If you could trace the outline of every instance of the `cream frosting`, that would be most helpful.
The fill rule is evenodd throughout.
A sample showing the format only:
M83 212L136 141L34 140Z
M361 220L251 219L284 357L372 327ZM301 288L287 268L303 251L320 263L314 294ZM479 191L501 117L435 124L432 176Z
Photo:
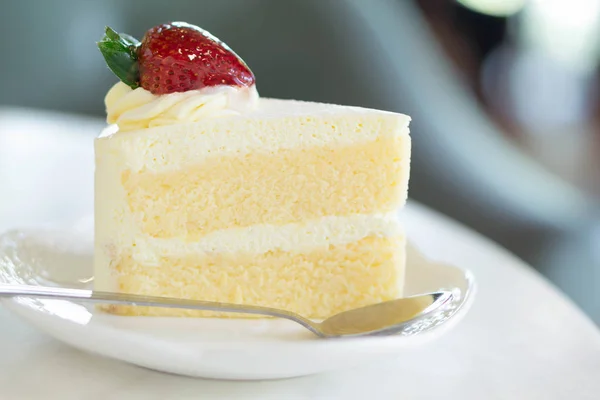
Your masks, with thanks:
M259 96L255 86L248 87L218 86L183 92L177 92L164 95L155 95L143 88L132 89L122 82L118 82L110 89L105 97L105 104L108 124L116 124L121 132L176 124L197 122L206 119L240 114L257 108Z

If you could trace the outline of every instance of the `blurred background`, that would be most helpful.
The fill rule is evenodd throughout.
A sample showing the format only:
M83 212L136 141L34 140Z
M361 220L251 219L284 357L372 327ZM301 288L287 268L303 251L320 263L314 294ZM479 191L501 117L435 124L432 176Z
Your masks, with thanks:
M168 0L115 0L93 1L65 0L0 0L0 229L16 223L35 223L49 215L57 218L90 211L92 196L91 179L85 167L54 180L68 164L93 168L92 152L82 154L76 142L90 143L104 123L104 95L115 81L95 45L106 25L139 37L152 25L178 19L202 26L229 44L253 68L261 96L351 104L401 112L412 115L413 156L410 197L454 218L499 243L538 269L600 324L600 57L600 0ZM85 202L64 195L60 201L48 202L51 193L66 193L74 182Z

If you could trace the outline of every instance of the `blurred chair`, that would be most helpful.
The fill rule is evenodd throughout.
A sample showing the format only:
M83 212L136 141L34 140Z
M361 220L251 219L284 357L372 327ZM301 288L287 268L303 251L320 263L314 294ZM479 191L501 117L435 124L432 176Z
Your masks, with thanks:
M600 224L597 204L570 185L544 170L537 163L521 153L498 129L480 108L476 100L466 89L433 39L418 11L410 2L394 1L363 2L356 0L351 2L353 9L371 29L370 44L364 47L379 53L380 68L374 74L380 78L371 82L378 85L376 91L385 98L385 108L409 113L413 118L412 128L414 143L410 196L461 221L506 247L536 267L566 292L600 323L600 296L596 294L600 279Z
M600 301L594 293L599 283L600 257L597 253L600 230L596 205L577 190L546 171L505 139L461 82L433 38L417 8L408 0L345 1L299 0L218 0L161 2L154 0L83 2L72 0L56 0L50 3L25 0L10 4L0 17L1 51L14 57L2 59L0 103L50 108L103 115L103 95L115 80L106 68L94 45L105 24L140 37L149 26L171 20L183 20L203 26L225 41L245 59L255 72L259 91L264 96L342 103L403 112L412 115L413 154L410 196L462 222L496 241L529 262L549 277L600 322ZM21 32L19 40L7 40L11 32ZM26 80L15 80L14 76L30 77ZM30 30L20 29L23 25L34 27Z

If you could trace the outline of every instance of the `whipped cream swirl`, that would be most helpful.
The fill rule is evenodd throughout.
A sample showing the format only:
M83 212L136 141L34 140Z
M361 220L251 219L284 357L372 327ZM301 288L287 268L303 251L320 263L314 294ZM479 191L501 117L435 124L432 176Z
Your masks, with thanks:
M118 82L110 89L105 98L105 103L108 123L117 125L120 132L174 124L196 122L203 119L234 115L253 110L257 107L259 96L255 86L246 87L218 86L183 92L179 92L162 95L155 95L140 87L132 89L122 82Z

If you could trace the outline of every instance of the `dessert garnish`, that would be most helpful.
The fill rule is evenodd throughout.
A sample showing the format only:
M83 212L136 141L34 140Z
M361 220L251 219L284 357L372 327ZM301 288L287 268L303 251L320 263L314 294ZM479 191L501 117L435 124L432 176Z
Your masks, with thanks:
M141 42L129 35L120 33L106 26L105 34L98 46L109 68L119 79L133 89L141 87L157 95L194 90L221 85L247 87L255 83L254 75L245 62L223 42L202 28L183 22L171 22L153 27L146 32Z

